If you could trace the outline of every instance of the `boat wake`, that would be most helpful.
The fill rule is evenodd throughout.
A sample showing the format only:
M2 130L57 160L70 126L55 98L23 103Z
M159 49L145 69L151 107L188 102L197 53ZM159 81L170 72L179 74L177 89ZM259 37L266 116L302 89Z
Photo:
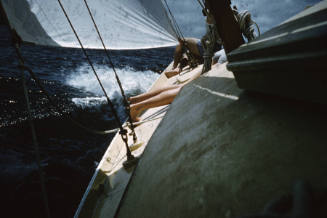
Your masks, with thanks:
M85 92L88 93L88 97L80 97L72 98L72 101L78 106L82 108L98 106L106 103L106 99L96 78L90 66L86 65L82 65L77 68L75 73L70 75L66 80L66 84L76 88L81 89ZM142 71L137 71L130 67L125 67L121 69L115 69L121 81L124 90L126 95L129 96L142 93L146 91L151 85L160 75L155 73L150 70ZM115 77L114 73L112 69L106 66L100 65L96 65L95 69L110 99L120 99L121 95L120 90Z
M41 161L46 177L46 185L53 217L72 217L91 177L97 165L114 134L106 135L95 135L77 127L69 120L72 118L88 128L96 130L104 130L116 128L117 124L96 79L79 49L71 49L49 48L25 45L22 50L28 66L35 72L41 83L52 97L55 107L49 102L36 83L27 73L26 76L35 128L40 149ZM0 108L0 168L5 169L0 172L0 181L2 197L0 201L5 203L3 208L8 208L3 213L3 217L44 217L38 213L44 213L38 208L34 208L35 204L42 205L42 200L40 196L39 179L35 162L34 151L30 128L27 121L26 103L23 94L21 76L13 49L7 44L0 44L1 53L0 58L0 91L1 95ZM173 49L168 48L133 51L113 51L113 60L127 97L139 94L147 90L171 60ZM112 69L106 65L102 50L87 50L99 76L122 121L126 119L121 94ZM18 204L21 210L13 210ZM62 113L58 112L57 107L59 107Z

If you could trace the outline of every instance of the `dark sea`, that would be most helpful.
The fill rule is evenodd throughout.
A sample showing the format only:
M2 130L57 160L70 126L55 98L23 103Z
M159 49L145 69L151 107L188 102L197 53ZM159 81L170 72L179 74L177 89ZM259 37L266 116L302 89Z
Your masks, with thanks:
M22 45L21 50L27 66L33 70L48 93L53 97L56 108L51 104L32 78L25 72L31 104L33 119L37 135L49 202L51 217L56 218L72 217L95 170L110 142L114 135L96 135L79 128L70 121L72 117L89 128L97 130L106 130L118 127L115 121L92 71L80 49L64 48L56 48L28 45ZM31 132L27 119L26 103L24 98L22 82L22 75L18 67L17 57L9 38L9 34L5 28L0 26L0 163L1 217L5 218L26 217L45 217L44 209ZM172 60L174 48L161 48L157 49L112 51L111 56L127 96L131 96L145 92L158 77L163 70ZM112 70L109 66L103 50L87 50L96 70L117 110L122 122L126 120L126 116L122 102L122 98ZM61 108L60 113L56 107Z

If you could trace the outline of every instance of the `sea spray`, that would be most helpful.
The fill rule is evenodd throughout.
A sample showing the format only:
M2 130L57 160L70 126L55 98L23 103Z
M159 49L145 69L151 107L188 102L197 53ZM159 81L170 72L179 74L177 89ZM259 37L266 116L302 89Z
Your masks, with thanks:
M99 162L113 135L104 136L91 134L77 127L70 121L71 117L90 128L100 130L116 128L116 124L99 88L96 80L81 51L77 49L58 48L23 45L22 49L27 65L35 72L41 83L53 98L55 103L63 110L64 114L59 114L39 89L34 81L27 77L32 110L39 144L42 162L46 176L46 185L50 203L50 209L52 217L72 217L91 177L96 167L95 162ZM43 210L34 206L43 204L40 194L39 182L32 145L32 139L28 123L26 121L26 107L23 95L19 69L17 67L17 59L13 49L8 42L0 44L0 89L1 93L0 110L0 170L0 180L3 206L2 217L43 217ZM136 51L111 51L113 61L128 96L136 95L147 90L163 70L172 60L174 48L162 48ZM126 116L123 109L121 95L111 70L107 65L107 60L103 55L103 50L88 50L92 61L104 84L118 112L119 117L124 120ZM3 35L0 28L0 40ZM21 210L16 210L17 206Z
M95 106L100 104L104 104L106 100L99 84L91 68L87 65L82 65L77 68L75 73L71 74L67 79L65 83L76 88L81 89L87 93L91 93L95 96L89 96L81 98L73 98L72 101L77 105L83 108L90 106ZM124 90L127 95L133 95L142 93L149 89L151 85L159 76L159 75L149 70L143 71L139 71L127 66L120 69L115 69L121 81ZM98 74L99 78L103 85L106 91L110 98L121 98L120 90L112 69L104 65L96 65L95 69Z

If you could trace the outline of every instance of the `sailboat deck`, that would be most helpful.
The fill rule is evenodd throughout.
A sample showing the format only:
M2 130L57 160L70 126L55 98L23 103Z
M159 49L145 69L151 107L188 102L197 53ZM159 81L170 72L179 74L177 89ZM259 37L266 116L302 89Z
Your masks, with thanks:
M268 202L286 193L290 193L294 182L298 179L307 180L317 191L326 189L327 179L325 172L327 161L325 157L327 140L325 136L327 128L326 106L322 105L242 91L237 86L232 73L226 69L226 64L214 66L211 71L185 86L170 106L168 111L162 121L146 124L151 126L138 127L136 131L143 131L149 141L134 173L128 172L121 168L121 161L111 173L103 162L100 166L99 176L106 184L103 189L99 188L94 197L92 214L85 213L87 206L80 217L216 217L231 217L256 213L260 212ZM119 158L124 156L124 150L116 148L121 151ZM119 142L120 138L116 137L114 142ZM143 152L144 146L139 152Z
M117 133L111 142L100 163L90 183L78 209L74 217L102 217L101 213L106 217L113 217L115 214L121 199L130 180L134 169L132 168L127 171L123 168L123 162L126 161L126 150L125 145L118 133ZM160 107L152 108L147 110L140 116L141 120L151 120L151 121L143 123L135 128L135 131L138 138L137 145L133 147L132 135L127 139L134 156L139 157L141 156L149 140L164 116L168 107L169 106L162 106ZM184 70L181 74L168 79L163 72L150 89L150 91L164 87L167 85L176 84L187 81L192 75L202 68L202 65L192 71L189 69ZM171 69L172 64L165 69L167 70Z
M227 70L225 65L215 66L212 71L185 86L171 105L168 112L151 138L131 180L116 217L236 217L245 215L261 213L267 203L286 194L291 193L294 182L302 179L311 185L314 195L319 196L327 187L327 177L325 171L327 167L327 140L326 136L327 126L326 106L322 105L248 92L242 90L238 88L231 72ZM313 209L317 212L325 206Z

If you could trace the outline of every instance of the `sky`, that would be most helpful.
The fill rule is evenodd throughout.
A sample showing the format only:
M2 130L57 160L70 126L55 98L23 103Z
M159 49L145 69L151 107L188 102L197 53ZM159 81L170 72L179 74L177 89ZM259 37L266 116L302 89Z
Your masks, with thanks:
M273 27L277 25L303 10L308 6L313 5L321 1L319 0L231 0L232 5L236 5L239 11L248 10L252 15L252 19L259 25L261 32L265 32ZM180 27L182 32L185 37L192 37L201 38L205 33L205 17L202 15L201 8L197 0L166 0L177 22Z

